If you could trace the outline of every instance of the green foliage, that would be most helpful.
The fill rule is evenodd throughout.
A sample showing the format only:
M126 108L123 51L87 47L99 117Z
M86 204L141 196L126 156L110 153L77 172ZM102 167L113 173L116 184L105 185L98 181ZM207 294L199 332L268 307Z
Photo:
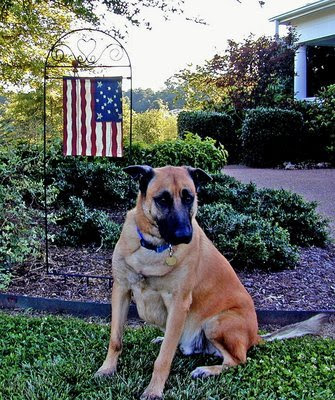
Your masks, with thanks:
M183 111L178 116L178 133L180 137L184 136L185 132L191 132L199 135L201 138L210 137L214 139L219 143L223 144L228 153L230 161L237 158L237 155L239 147L239 139L233 125L233 120L228 114L208 111Z
M186 101L186 107L193 109L216 109L223 105L224 109L230 109L239 110L261 106L273 107L293 96L294 59L296 36L293 30L290 30L287 36L282 38L262 36L256 39L252 34L241 42L229 40L227 48L223 54L217 54L202 66L198 66L194 69L183 69L170 80L170 85L184 89Z
M33 317L25 315L8 315L0 313L0 392L4 399L34 400L41 399L55 400L86 399L106 399L121 400L138 398L150 381L153 365L158 353L158 346L152 343L152 339L161 334L159 330L149 326L126 329L123 339L123 353L119 360L118 371L111 379L96 379L93 375L104 359L109 336L109 328L106 324L87 322L75 318L50 316L40 317ZM177 353L173 362L172 369L165 388L165 399L170 400L194 400L199 399L228 400L277 400L281 399L300 400L332 400L335 389L333 356L335 351L335 341L331 339L318 339L306 337L284 341L274 341L249 350L247 364L226 370L218 377L194 380L190 375L191 371L201 365L221 364L222 360L209 356L199 356L186 357Z
M111 220L106 212L98 210L89 210L84 204L83 200L75 197L70 197L68 207L61 213L57 219L57 224L62 227L61 232L55 236L55 242L59 244L66 245L77 246L75 245L94 243L100 246L104 246L108 248L113 248L118 240L121 230L121 226Z
M209 213L216 216L203 221L216 226L221 211L228 221L233 221L229 231L222 220L217 228L219 239L214 238L220 249L226 251L235 266L277 268L292 266L294 258L294 246L326 245L327 239L327 223L315 212L316 204L304 202L300 196L284 191L258 189L253 185L245 185L232 178L216 173L212 181L199 191L199 205L210 204L215 208ZM60 141L54 139L48 147L47 162L48 203L49 211L58 217L57 225L52 228L58 244L75 245L93 243L113 248L120 230L120 215L133 206L137 195L137 185L121 169L130 163L129 147L126 147L125 159L113 161L108 159L83 157L66 157L62 155ZM42 214L44 200L42 146L17 143L16 148L8 148L0 153L0 221L1 227L0 256L2 264L7 266L0 273L4 284L9 280L10 268L16 264L39 256L43 240L42 223ZM167 165L190 165L214 172L219 171L226 161L226 151L216 147L213 139L204 139L192 134L186 134L185 139L157 143L151 146L133 145L131 158L132 164L147 164L153 167ZM96 208L103 207L117 215L117 221L112 222L112 216Z
M133 112L133 136L136 141L148 144L154 144L154 143L166 140L172 140L177 138L177 124L175 116L169 113L166 107L161 105L158 109L153 109L140 113Z
M168 140L150 145L146 145L139 143L134 143L132 149L126 146L125 151L125 156L123 161L123 165L136 164L145 164L154 167L161 167L167 165L179 166L188 165L195 167L199 167L210 172L217 172L227 163L227 153L222 145L216 146L215 140L209 138L201 139L200 137L189 132L185 135L184 139Z
M218 204L206 205L199 208L197 219L207 235L214 243L219 250L232 264L236 269L255 269L280 270L286 268L293 268L298 260L296 248L290 244L288 232L280 227L260 217L253 218L252 216L240 213L233 209L230 204Z
M148 28L151 24L142 17L143 9L150 8L160 9L165 16L182 12L179 1L167 2L163 0L148 0L144 3L139 1L129 2L114 0L70 0L22 1L2 0L0 10L0 27L1 31L0 40L1 57L0 70L0 79L1 83L20 85L28 84L32 86L42 77L44 61L48 51L60 36L70 29L70 23L74 20L99 25L103 19L100 14L102 5L105 14L122 16L132 24L139 26L143 24ZM124 34L109 22L109 32L121 38Z
M129 176L124 173L121 167L107 160L100 160L90 161L86 158L65 157L62 161L55 163L55 167L50 170L51 175L50 177L59 190L58 200L65 202L72 196L80 197L87 203L96 206L106 206L114 208L126 203L130 192L134 197L134 191L133 184L130 184Z
M189 165L195 167L199 167L211 172L219 171L227 163L227 153L222 145L216 146L215 144L215 140L210 138L201 139L198 135L187 133L183 139L172 140L154 144L154 145L148 148L147 159L147 164L156 167L168 165L180 166L183 165Z
M11 269L15 264L39 257L41 254L40 240L42 236L42 230L37 221L42 216L39 210L34 208L41 204L41 194L43 190L42 182L33 180L29 175L29 170L35 161L33 157L28 157L25 159L21 159L19 153L14 151L5 152L1 151L0 154L0 287L8 284Z
M243 160L246 165L254 167L269 167L276 166L286 161L296 161L301 157L300 150L300 145L302 141L303 121L301 113L291 110L287 110L275 108L259 108L248 110L242 126L242 131L241 138L242 144Z
M263 189L259 189L253 184L244 184L229 176L220 174L216 174L212 176L212 181L202 188L201 188L198 196L200 204L206 204L221 203L231 205L238 213L242 213L251 217L256 220L261 219L270 222L272 226L278 226L289 232L289 240L292 245L301 246L325 246L329 240L328 233L328 222L316 212L317 203L313 202L307 202L299 195L285 190Z
M326 150L328 154L328 160L335 166L335 83L323 89L319 92L318 96L320 100L320 112L316 118L320 124L320 128L325 132L326 140Z
M183 108L185 102L182 98L178 99L176 94L172 92L169 88L164 88L163 90L155 91L151 89L144 89L138 88L132 90L132 105L135 112L141 113L149 110L156 109L160 109L160 104L164 104L168 110L179 109ZM125 94L130 100L130 91L126 91Z

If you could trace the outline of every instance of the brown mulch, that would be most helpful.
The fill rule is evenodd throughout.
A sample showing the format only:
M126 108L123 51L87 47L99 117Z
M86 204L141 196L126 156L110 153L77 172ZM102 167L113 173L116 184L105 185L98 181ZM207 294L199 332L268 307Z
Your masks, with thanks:
M276 272L264 272L258 271L237 273L241 280L255 301L256 308L261 309L286 310L335 310L335 245L323 249L313 247L300 250L300 261L295 269ZM58 276L47 275L42 265L35 264L22 266L14 275L7 292L15 294L72 300L88 301L109 302L110 296L110 281L102 279L65 278ZM56 272L80 273L104 276L110 276L112 252L95 248L59 248L52 246L49 252L50 270Z

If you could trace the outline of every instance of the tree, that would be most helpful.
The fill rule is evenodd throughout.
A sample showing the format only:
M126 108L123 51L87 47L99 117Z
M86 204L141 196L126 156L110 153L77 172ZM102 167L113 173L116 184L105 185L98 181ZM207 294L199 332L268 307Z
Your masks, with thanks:
M251 35L239 44L233 40L228 40L228 47L222 55L217 54L203 66L198 66L194 72L189 69L184 69L171 80L174 84L184 87L188 104L202 108L219 108L223 104L227 107L232 107L238 110L253 107L260 105L271 106L279 103L293 95L294 59L296 35L292 29L285 38L260 36L257 40Z
M133 90L132 95L132 102L133 110L137 112L144 112L148 110L161 108L160 105L161 102L166 105L169 110L181 108L184 106L184 100L182 97L177 100L177 95L174 90L170 90L168 87L158 91L155 91L149 88L145 89L138 88ZM130 91L126 91L124 95L130 98Z
M167 1L163 0L141 0L130 2L122 0L1 0L0 11L0 51L1 55L0 70L0 81L4 84L24 85L28 83L33 86L36 79L41 78L43 71L42 66L48 50L61 34L69 30L72 20L80 21L99 26L104 19L104 15L111 13L122 16L130 23L136 25L144 24L150 29L150 22L141 19L141 11L145 8L150 7L159 8L167 16L172 13L182 12L181 6L182 0ZM115 36L122 37L122 33L111 25L109 32ZM103 14L99 14L98 6L103 7Z
M38 132L42 125L43 79L44 64L48 51L58 38L71 28L71 24L73 20L85 22L98 28L104 19L103 15L112 13L123 17L130 23L137 25L143 24L150 29L150 23L141 18L141 13L144 8L150 7L159 8L166 17L172 13L182 12L181 8L182 0L150 0L129 2L124 0L0 0L0 94L4 94L8 101L1 107L0 134L11 135L22 135L36 139ZM48 120L51 124L50 130L55 131L60 126L61 106L61 81L49 80L47 104ZM109 33L116 37L122 37L122 33L110 25Z

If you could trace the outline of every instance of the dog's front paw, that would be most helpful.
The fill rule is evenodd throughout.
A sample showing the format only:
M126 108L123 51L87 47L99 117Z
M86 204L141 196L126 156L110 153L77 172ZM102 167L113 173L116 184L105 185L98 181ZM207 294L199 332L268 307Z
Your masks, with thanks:
M116 371L116 368L114 367L105 367L103 364L97 371L94 375L95 378L100 377L106 377L114 375Z
M158 393L155 391L148 388L150 387L148 387L141 396L140 399L141 400L162 400L162 393L158 392Z
M156 338L151 340L151 343L156 344L161 344L163 342L164 338L165 337L159 336L157 337Z

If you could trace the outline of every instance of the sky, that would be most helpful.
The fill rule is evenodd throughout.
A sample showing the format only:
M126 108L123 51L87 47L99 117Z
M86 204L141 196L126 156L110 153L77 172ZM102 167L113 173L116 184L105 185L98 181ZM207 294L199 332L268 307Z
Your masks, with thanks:
M259 36L264 34L273 36L275 28L274 23L268 21L269 18L279 14L302 6L313 1L303 0L266 0L266 4L261 8L257 0L233 0L185 0L184 8L185 12L182 16L172 15L170 21L165 21L161 14L158 10L146 10L145 15L152 25L152 31L144 28L130 27L128 36L123 43L130 57L133 69L133 88L150 88L158 90L164 87L164 82L173 75L190 64L203 64L205 60L212 58L214 54L222 52L226 47L228 38L240 41L251 33ZM207 26L185 20L185 15L205 19Z

